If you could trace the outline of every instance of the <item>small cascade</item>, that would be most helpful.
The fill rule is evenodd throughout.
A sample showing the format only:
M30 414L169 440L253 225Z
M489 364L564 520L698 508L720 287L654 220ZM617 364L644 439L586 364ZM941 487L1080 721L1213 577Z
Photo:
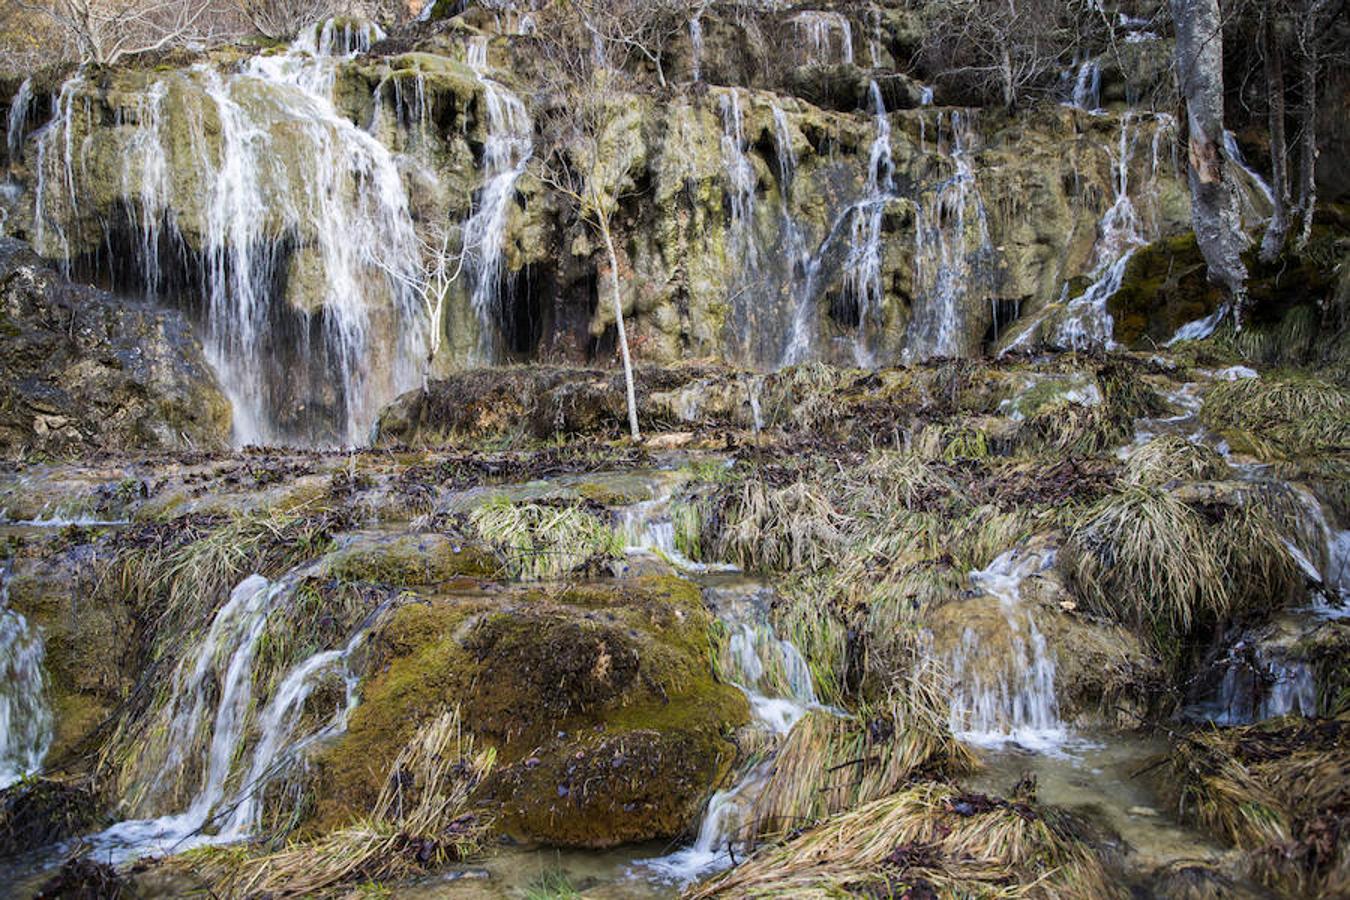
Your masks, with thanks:
M21 159L28 118L32 99L32 85L31 78L24 78L11 102L7 120L6 141L9 164L12 169Z
M53 102L53 118L39 133L35 196L35 249L46 257L58 257L63 275L70 276L70 244L63 222L75 220L78 205L75 176L76 107L77 97L85 84L83 73L78 70L75 75L65 81ZM80 109L86 119L91 115L88 100L80 99Z
M970 294L987 281L985 270L993 255L986 213L969 153L975 136L969 116L955 109L948 114L937 112L937 140L939 151L951 162L954 174L917 198L915 229L914 278L917 296L915 313L905 351L906 361L956 356L962 353L963 309Z
M468 62L482 87L482 105L486 113L486 138L482 158L483 182L476 200L474 212L464 224L463 249L473 281L471 304L479 324L478 362L489 363L496 361L497 322L501 320L501 289L506 226L517 182L524 173L533 153L533 124L522 100L488 75L488 40L481 37L470 42Z
M615 529L624 538L626 553L633 555L645 555L659 557L679 569L687 572L736 571L735 567L728 564L695 562L684 555L676 545L675 530L671 507L675 486L674 480L664 480L653 487L653 498L633 504L619 511Z
M697 83L702 81L702 59L704 48L704 39L702 21L703 7L700 7L689 21L688 27L692 51L692 81Z
M1238 144L1236 136L1231 131L1225 129L1221 138L1225 157L1241 171L1249 188L1259 194L1264 200L1267 210L1273 211L1275 204L1273 191L1262 175L1246 161ZM1248 217L1260 221L1269 220L1269 214L1255 210L1248 196L1244 193L1244 205L1247 209Z
M758 267L758 255L753 222L757 177L753 166L746 154L747 146L744 133L744 124L739 92L733 87L718 96L723 124L721 145L730 205L733 246L740 255L739 263L748 271Z
M998 600L1010 636L1007 651L986 646L972 627L965 630L960 646L951 651L947 660L954 688L949 720L953 733L966 742L989 748L1012 743L1044 752L1059 751L1069 734L1059 715L1055 686L1056 662L1031 613L1021 604L1020 586L1025 579L1052 566L1055 554L1012 550L1000 556L985 570L970 574L975 586Z
M1073 78L1073 86L1067 105L1086 112L1101 113L1100 96L1101 70L1100 65L1096 60L1089 59L1079 64L1077 71Z
M9 568L0 568L0 790L39 771L52 740L53 721L46 701L46 682L43 666L45 649L41 633L29 624L23 615L9 607Z
M845 289L854 307L858 328L854 351L858 366L869 367L873 364L872 355L867 343L868 324L878 316L884 296L882 281L882 230L885 205L895 194L894 167L891 144L892 132L889 116L878 84L874 80L869 87L877 134L870 149L867 180L863 199L853 211L850 236L849 252L844 271Z
M809 10L798 14L791 19L801 44L804 64L821 66L837 64L852 65L854 60L852 25L848 19L840 13Z
M1287 715L1315 716L1317 712L1316 686L1312 668L1307 661L1283 659L1258 645L1248 657L1236 652L1226 660L1216 702L1204 717L1219 725L1241 725Z
M748 592L743 588L709 589L720 619L731 633L719 662L720 675L746 693L756 725L781 741L810 709L821 709L805 659L790 641L779 638L767 621L758 589ZM716 792L710 800L694 844L671 855L642 863L661 877L680 883L687 883L733 865L736 852L747 843L739 834L744 820L766 783L772 767L772 756L747 770L732 787Z
M1089 274L1093 281L1082 294L1069 300L1054 335L1042 337L1058 347L1080 350L1095 346L1113 347L1114 322L1107 308L1110 299L1120 288L1129 261L1137 249L1147 242L1141 222L1129 192L1129 169L1139 136L1139 125L1134 116L1127 114L1122 119L1117 148L1112 154L1114 202L1099 221L1095 255L1095 266ZM1157 140L1170 126L1170 117L1156 117L1150 181L1157 170L1158 156ZM1024 340L1033 334L1033 329L1023 333Z
M127 203L132 228L138 240L137 252L145 274L144 287L146 299L152 299L159 294L162 284L162 270L159 257L159 232L171 189L169 160L160 135L164 101L168 93L167 84L161 81L153 84L136 99L132 136L125 147L121 176L123 197L136 198L138 203ZM128 125L122 119L125 110L118 109L118 125Z
M101 856L119 862L152 853L180 852L195 846L243 840L260 821L262 793L267 785L300 761L303 750L317 741L341 732L356 701L357 676L347 664L366 636L373 615L342 650L321 652L297 664L281 679L262 711L255 710L254 668L269 617L291 597L295 582L288 579L275 582L254 574L242 581L217 613L206 635L181 661L173 677L172 698L163 715L167 753L147 785L152 796L171 796L184 772L200 771L200 779L185 810L156 818L126 820L85 839ZM298 736L305 703L323 679L337 674L346 686L346 702L326 723L313 732ZM250 754L243 753L251 735L257 735ZM193 748L201 748L202 758L195 758Z
M793 317L787 343L779 358L779 365L786 366L801 363L811 358L814 352L814 336L816 332L814 295L816 262L807 248L803 229L791 210L798 161L792 140L791 126L784 110L775 101L773 108L775 151L779 169L783 247L793 272L792 287L794 298Z

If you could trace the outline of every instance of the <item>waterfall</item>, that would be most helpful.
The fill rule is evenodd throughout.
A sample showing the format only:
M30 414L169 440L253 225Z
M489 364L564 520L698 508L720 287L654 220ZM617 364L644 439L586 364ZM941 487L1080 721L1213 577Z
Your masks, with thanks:
M47 705L45 677L43 667L45 648L40 632L30 626L23 615L9 607L9 568L0 566L0 790L39 771L52 739L52 717Z
M803 42L804 65L830 65L837 62L844 65L853 65L854 59L852 25L841 13L810 10L799 13L792 20L799 39Z
M688 26L692 51L692 82L702 82L702 58L704 46L702 20L703 7L700 7L689 21Z
M125 137L120 185L134 238L134 265L152 294L161 286L159 251L166 236L181 242L184 231L196 234L200 253L183 258L200 276L203 347L234 410L234 438L237 444L292 442L351 445L364 443L380 407L420 381L427 339L426 317L411 289L420 271L419 250L398 165L388 149L337 111L331 98L338 68L383 36L374 25L331 21L305 31L285 53L255 56L236 73L225 75L205 65L155 81L117 116ZM86 147L76 110L90 108L79 73L63 85L52 121L40 135L36 207L36 244L40 252L70 266L82 186L95 189L85 169ZM172 138L165 120L168 99L182 97L174 108L189 139L181 145Z
M468 62L482 87L482 105L486 113L486 138L483 154L483 185L478 194L475 211L464 225L463 248L473 280L471 303L480 327L478 350L479 362L487 363L495 361L497 325L502 312L500 290L503 273L503 257L508 213L515 198L515 184L524 173L533 152L533 125L523 102L514 94L488 76L488 43L486 38L474 38L470 45Z
M779 358L780 366L794 365L810 359L814 353L815 321L815 275L818 265L806 248L806 239L800 224L792 213L791 206L798 162L792 139L791 127L785 112L775 101L773 108L775 153L778 160L783 244L791 269L794 300L793 317L786 344Z
M207 633L183 658L173 676L172 698L165 712L163 741L168 751L149 785L155 795L167 795L184 772L200 770L200 781L186 809L154 818L126 820L85 839L103 857L119 862L147 854L180 852L195 846L233 842L244 838L260 823L262 791L314 742L341 732L356 701L357 676L348 667L349 660L362 643L375 616L367 620L342 650L320 652L296 665L281 679L262 711L255 713L254 668L269 618L291 598L296 582L290 579L273 582L256 574L241 581L215 616ZM346 702L327 723L309 734L297 736L305 703L323 677L338 673L346 684ZM251 753L243 754L250 734L257 734ZM242 771L236 790L230 791L231 776ZM194 759L191 748L202 746L204 758ZM209 740L203 742L202 727L209 722Z
M1090 59L1080 63L1075 77L1070 100L1068 105L1087 112L1100 113L1100 88L1101 72L1100 65L1097 61Z
M743 117L739 92L733 88L718 96L723 125L721 145L731 211L731 228L735 250L740 254L739 262L744 271L753 270L758 267L758 256L753 226L757 177L753 166L746 154Z
M6 138L9 163L11 170L21 158L32 95L32 85L31 78L24 78L12 100L8 114Z
M960 646L952 650L947 660L954 688L949 719L951 730L961 739L980 746L999 746L1012 743L1043 751L1054 751L1064 743L1068 733L1059 716L1055 685L1055 660L1030 611L1021 604L1020 587L1023 580L1052 566L1055 554L1012 550L998 557L987 569L970 574L975 586L998 600L1010 635L1009 652L1005 654L985 645L974 629L966 628Z
M974 135L967 115L955 110L949 113L937 112L937 144L942 153L945 119L948 123L945 155L955 173L918 197L915 224L914 280L916 292L916 306L904 354L906 361L959 355L963 349L963 308L966 298L986 281L984 270L993 255L985 208L968 151Z
M721 675L746 693L756 725L782 740L810 709L821 709L805 659L791 642L778 637L751 596L749 604L737 597L734 589L716 590L718 615L731 634L721 661ZM741 825L770 776L772 757L752 767L731 787L715 792L710 800L694 843L681 851L642 863L660 876L676 882L687 883L734 864L731 848L747 843L737 837Z
M892 131L888 113L878 84L874 80L869 87L876 128L876 133L869 155L868 172L864 198L852 215L849 251L844 273L845 290L854 305L858 327L854 345L855 358L859 366L869 367L873 364L872 355L867 345L868 323L880 315L884 294L882 282L882 229L885 203L895 195L894 168L891 145Z
M1237 142L1236 136L1226 128L1221 135L1225 158L1242 172L1251 187L1263 197L1268 207L1273 213L1275 202L1273 191L1261 174L1246 161ZM1255 217L1266 222L1270 216L1254 213ZM1243 196L1244 202L1250 205L1249 197L1244 191Z

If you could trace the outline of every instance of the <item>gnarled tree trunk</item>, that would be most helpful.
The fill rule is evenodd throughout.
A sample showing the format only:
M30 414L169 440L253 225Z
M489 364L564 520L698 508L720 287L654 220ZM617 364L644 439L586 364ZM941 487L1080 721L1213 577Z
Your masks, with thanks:
M1176 67L1180 90L1187 107L1189 151L1188 179L1191 191L1193 228L1211 281L1226 287L1239 328L1246 305L1246 269L1240 255L1246 241L1241 229L1235 187L1229 175L1221 149L1224 121L1222 24L1217 0L1171 0L1171 9L1176 28Z
M1283 66L1283 48L1277 32L1276 11L1271 0L1267 0L1262 17L1262 51L1268 99L1269 140L1272 166L1272 178L1271 189L1273 201L1272 215L1261 244L1260 258L1265 264L1275 261L1283 250L1289 226L1290 193L1285 126L1286 112Z

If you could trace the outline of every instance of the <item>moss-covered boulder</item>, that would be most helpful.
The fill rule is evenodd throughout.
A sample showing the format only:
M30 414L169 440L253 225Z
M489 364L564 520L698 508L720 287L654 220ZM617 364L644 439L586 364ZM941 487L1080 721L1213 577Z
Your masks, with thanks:
M325 564L327 573L336 578L350 582L372 582L388 586L405 587L421 585L438 585L458 579L490 576L498 570L497 560L487 550L464 540L438 533L407 533L391 534L363 533L347 536L340 548L328 557Z
M523 838L567 846L604 847L620 843L678 836L695 822L706 793L722 780L737 753L729 735L749 718L746 700L739 691L714 679L707 634L712 622L696 586L675 577L654 577L588 586L430 597L398 609L374 640L372 664L346 735L320 759L317 823L328 827L371 806L391 761L420 722L448 707L459 706L465 728L498 751L499 766L486 792L504 831Z

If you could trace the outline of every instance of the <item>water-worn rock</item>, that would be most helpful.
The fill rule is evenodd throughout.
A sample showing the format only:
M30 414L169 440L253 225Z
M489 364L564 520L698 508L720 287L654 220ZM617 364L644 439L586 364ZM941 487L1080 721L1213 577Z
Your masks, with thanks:
M230 412L185 318L180 313L122 300L96 289L68 283L19 242L0 239L0 428L0 453L9 456L30 452L61 456L100 450L125 449L215 448L224 445L229 438Z
M712 622L694 585L673 577L651 577L575 587L438 596L400 608L374 641L374 657L347 734L320 759L317 819L326 826L366 809L381 787L383 773L418 723L445 706L458 706L465 729L497 749L498 767L486 789L504 830L518 836L562 846L609 847L620 843L678 836L694 823L707 791L721 781L737 754L729 735L749 717L743 694L713 680L707 635Z

